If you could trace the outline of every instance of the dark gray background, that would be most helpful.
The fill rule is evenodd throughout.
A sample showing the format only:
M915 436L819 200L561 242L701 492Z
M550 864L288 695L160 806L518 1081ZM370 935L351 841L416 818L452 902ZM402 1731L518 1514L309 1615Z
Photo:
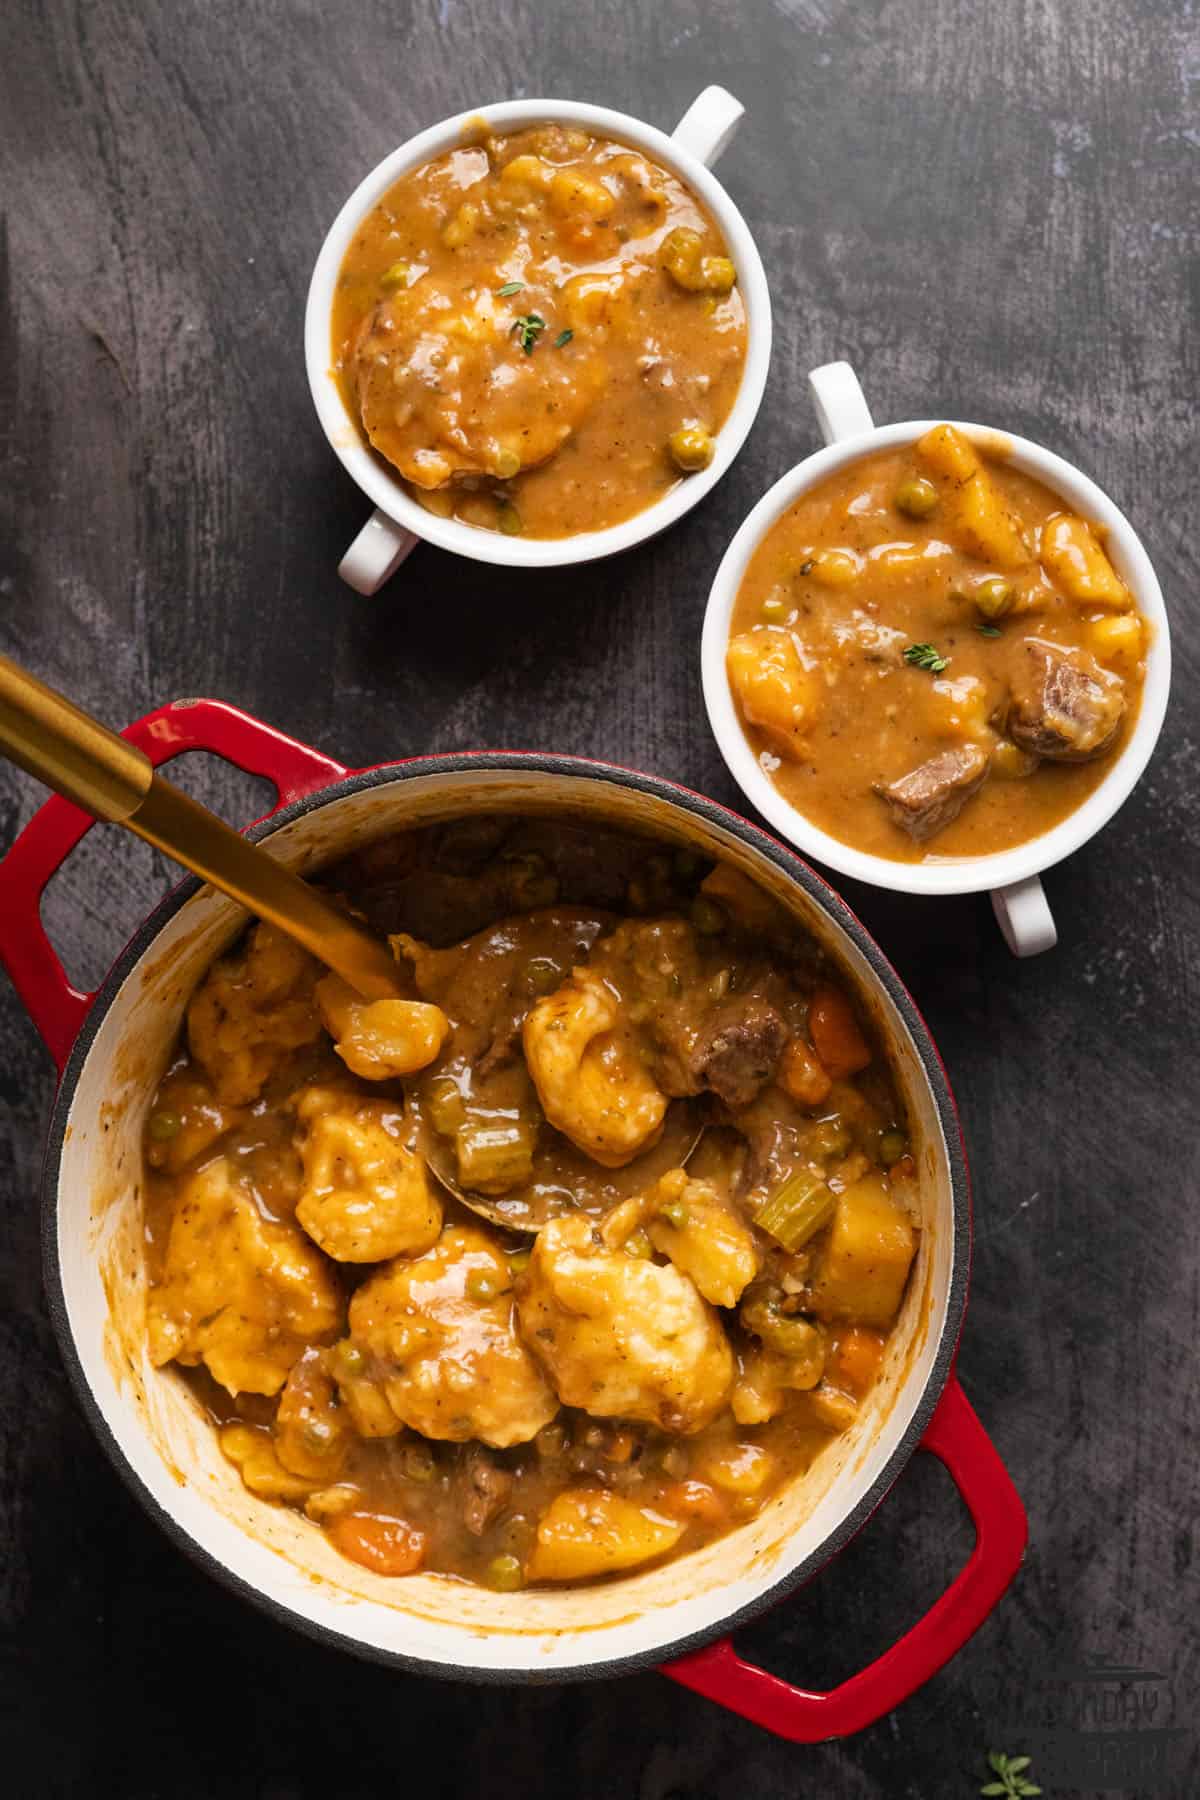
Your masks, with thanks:
M1197 1656L1196 872L1195 840L1197 112L1200 36L1191 0L817 0L432 4L6 0L0 23L0 202L5 212L0 409L0 578L4 647L116 725L170 697L207 692L241 704L350 763L495 744L588 753L652 769L737 804L702 715L696 648L707 584L733 528L769 483L817 442L803 382L808 367L843 354L856 364L878 419L937 414L974 418L1038 438L1089 470L1136 522L1157 565L1173 616L1176 697L1154 765L1115 824L1046 882L1063 937L1057 952L1023 966L1008 957L983 898L937 903L851 893L929 1015L958 1089L978 1185L975 1279L961 1362L964 1383L1027 1499L1033 1548L1012 1593L959 1659L896 1715L843 1746L791 1749L653 1675L585 1689L491 1692L398 1677L315 1648L261 1618L196 1572L145 1520L99 1453L68 1392L41 1298L34 1189L52 1071L10 990L0 994L0 1785L13 1795L369 1800L398 1790L586 1800L969 1795L987 1747L1026 1749L1048 1669L1109 1658L1165 1676L1178 1724L1195 1731ZM327 448L312 415L301 360L301 309L312 259L338 205L368 167L414 130L475 103L523 94L593 98L669 126L709 79L730 85L750 114L720 173L757 234L774 292L777 340L766 405L739 463L710 501L665 538L609 565L557 575L495 572L424 549L374 602L340 586L334 564L367 511ZM908 1625L965 1556L970 1532L945 1478L920 1457L862 1538L802 1596L745 1635L770 1666L814 1686L846 1675ZM93 981L172 876L149 852L99 831L51 888L46 914L72 973ZM264 810L256 785L196 758L184 782L239 822ZM0 843L8 843L40 799L34 784L0 770Z

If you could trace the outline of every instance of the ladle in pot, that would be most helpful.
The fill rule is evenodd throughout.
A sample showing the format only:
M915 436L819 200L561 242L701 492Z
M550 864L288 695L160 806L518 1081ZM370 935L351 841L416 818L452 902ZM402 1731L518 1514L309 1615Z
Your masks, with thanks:
M368 1000L404 997L397 964L386 946L312 886L274 860L214 814L156 773L146 755L8 658L0 654L0 753L97 819L122 826L296 940ZM468 1209L510 1230L534 1232L551 1217L576 1208L563 1196L536 1187L493 1198L463 1188L454 1174L448 1146L422 1121L421 1148L437 1180ZM674 1102L661 1141L625 1169L611 1172L612 1201L688 1159L703 1133L703 1121L694 1103Z
M402 996L399 971L387 947L319 892L154 771L147 756L6 657L0 655L0 753L99 820L122 826L293 938L340 975L367 1001Z

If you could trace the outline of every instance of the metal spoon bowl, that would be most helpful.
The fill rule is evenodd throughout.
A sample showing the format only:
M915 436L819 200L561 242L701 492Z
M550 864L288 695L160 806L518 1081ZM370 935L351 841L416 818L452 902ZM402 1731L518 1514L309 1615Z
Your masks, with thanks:
M703 1101L679 1098L670 1104L658 1142L618 1170L602 1168L557 1131L550 1131L535 1157L533 1181L502 1195L487 1195L463 1188L457 1179L452 1141L437 1132L410 1098L415 1125L415 1141L436 1179L458 1202L487 1221L509 1231L535 1234L553 1219L580 1212L598 1218L624 1199L646 1190L667 1171L687 1164L704 1134L707 1121Z

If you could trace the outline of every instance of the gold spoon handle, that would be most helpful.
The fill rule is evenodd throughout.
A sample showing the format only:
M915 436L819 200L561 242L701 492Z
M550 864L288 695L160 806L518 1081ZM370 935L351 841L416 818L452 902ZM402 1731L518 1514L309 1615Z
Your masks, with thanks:
M397 966L385 946L315 889L244 838L207 809L155 773L145 754L0 654L0 753L99 820L122 825L259 916L288 933L370 1000L395 997L400 991Z

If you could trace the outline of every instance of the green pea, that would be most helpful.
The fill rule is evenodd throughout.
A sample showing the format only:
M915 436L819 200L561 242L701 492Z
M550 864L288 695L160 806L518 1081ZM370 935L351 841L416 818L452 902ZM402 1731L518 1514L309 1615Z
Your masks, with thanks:
M1012 584L1001 577L990 576L978 583L972 595L977 611L987 620L997 619L1007 614L1011 607L1014 595Z
M910 517L917 518L926 518L937 508L938 494L933 484L923 477L912 477L902 481L895 493L895 504L898 510Z
M698 425L678 427L668 438L667 446L671 459L679 470L686 473L699 471L707 467L712 460L715 448L714 440L707 430Z
M893 1129L883 1132L879 1142L879 1157L883 1166L890 1168L907 1153L908 1145L905 1135L900 1131Z
M529 909L553 905L558 898L559 886L557 877L549 867L545 858L539 852L528 852L507 858L515 904Z
M182 1120L176 1112L164 1108L151 1113L147 1125L147 1133L151 1140L158 1142L165 1142L175 1137L182 1128Z
M504 502L499 505L497 516L497 528L503 535L520 535L523 530L523 522L520 514L516 507L510 502Z
M507 1260L510 1271L514 1276L523 1272L528 1268L531 1261L532 1252L528 1249L522 1249L509 1253Z
M469 1297L478 1302L486 1302L495 1298L502 1290L499 1278L495 1272L490 1270L474 1269L467 1274L466 1290Z
M689 1214L687 1206L681 1200L675 1200L668 1203L661 1208L661 1216L677 1229L683 1229L688 1223Z
M337 1345L334 1353L339 1379L351 1379L361 1376L365 1368L365 1356L361 1349L350 1340L344 1340Z
M839 1119L832 1118L820 1122L813 1132L809 1141L813 1152L821 1160L845 1155L849 1149L852 1141L850 1132Z
M533 957L526 967L526 982L531 991L540 994L547 994L559 986L562 978L559 968L549 957Z
M393 263L383 274L380 279L381 286L386 290L394 290L408 285L410 273L410 264L402 259Z
M653 1247L647 1233L642 1229L638 1229L629 1236L623 1247L624 1253L633 1258L643 1260L649 1259L653 1253Z
M675 851L672 860L675 873L680 879L686 881L691 879L698 873L702 859L694 852L688 849L680 848Z
M722 931L726 923L725 915L721 907L706 895L700 895L693 901L690 911L691 920L696 930L703 935L716 935Z
M511 1554L502 1554L492 1559L487 1568L487 1584L496 1591L505 1592L515 1591L524 1586L524 1571L518 1558Z

